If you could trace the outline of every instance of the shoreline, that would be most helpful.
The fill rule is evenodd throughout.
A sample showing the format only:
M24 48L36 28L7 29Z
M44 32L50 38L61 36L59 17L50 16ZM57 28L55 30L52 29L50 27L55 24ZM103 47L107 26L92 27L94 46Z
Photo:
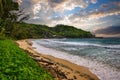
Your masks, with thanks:
M89 68L82 66L77 65L66 60L58 58L52 56L39 53L34 50L34 47L32 47L32 42L30 40L26 39L27 40L22 40L16 41L20 48L27 52L28 54L29 52L30 57L34 59L36 62L37 60L37 63L45 69L49 71L55 79L56 80L64 80L62 79L67 80L99 80L97 76L91 72L90 72Z

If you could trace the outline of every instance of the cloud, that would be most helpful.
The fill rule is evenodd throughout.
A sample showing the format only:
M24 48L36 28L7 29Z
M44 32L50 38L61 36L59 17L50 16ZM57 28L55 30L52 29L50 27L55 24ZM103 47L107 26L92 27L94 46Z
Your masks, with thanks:
M97 2L97 0L91 0L91 3L96 4Z
M116 1L118 2L114 2L110 3L113 4L119 7L120 7L120 1Z
M21 6L23 7L24 9L29 9L30 8L31 10L35 11L35 10L33 10L35 8L37 7L37 8L40 8L40 9L37 9L37 11L39 11L40 12L41 11L41 7L46 9L44 9L44 11L48 11L48 10L51 10L54 11L54 12L57 11L57 12L62 12L66 10L71 10L74 9L75 7L80 7L81 9L84 9L88 7L89 4L91 3L94 3L97 2L96 0L22 0ZM21 2L21 0L19 0L20 1L19 3ZM38 6L41 6L41 7L38 7ZM30 7L30 6L32 6ZM34 13L34 12L33 12Z
M58 22L62 23L62 22L67 20L68 21L69 14L68 16L64 15L64 11L67 10L71 10L75 8L76 7L81 7L79 8L84 9L89 5L89 1L91 0L22 0L21 6L19 7L23 8L26 13L30 14L31 18L29 19L32 19L27 22L31 22L30 21L34 23L34 22L36 23L37 21L37 24L39 20L40 24L42 20L43 23L43 21L46 22L42 24L48 23L49 25L51 21L52 22L53 22L54 24L55 20L59 19L57 20L59 20ZM65 17L63 18L59 18L57 15L55 19L51 18L54 14L55 14L58 13L62 16L60 17ZM38 20L34 20L35 19L36 19Z
M90 14L88 17L90 19L98 19L103 18L108 16L119 15L120 15L120 10L118 9L111 9L113 10L105 11L99 11L95 13Z
M16 2L20 5L22 2L22 0L14 0L12 1Z
M64 13L65 10L72 10L76 7L79 7L84 10L84 8L85 10L87 6L88 7L90 3L94 3L93 4L97 3L97 0L22 0L21 6L23 9L24 7L24 11L28 13L32 16L31 19L34 18L32 19L41 18L39 19L47 17L46 18L46 19L50 18L52 16L56 13L58 13L63 17L65 16ZM91 13L90 12L87 16L86 13L88 12L84 13L84 11L81 11L80 14L84 14L85 15L81 15L84 16L84 20L85 18L88 19L97 19L102 18L108 16L116 15L120 14L120 12L119 8L117 9L107 10L101 11L97 9L99 11ZM102 7L107 7L108 5L103 4ZM80 15L78 16L77 14L77 17L81 17L82 16ZM119 3L115 3L115 2L113 3L119 5ZM20 4L21 0L20 0L18 0ZM83 20L83 18L80 18L80 20Z
M119 7L120 9L120 1L113 1L115 2L110 2L106 4L103 3L101 6L101 8L110 8L114 6L115 7Z
M26 13L30 13L30 16L33 12L33 7L34 3L30 0L18 0L20 5L20 9L24 9L25 14Z
M96 37L116 37L120 38L120 34L113 35L111 34L112 35L102 34L96 34Z
M103 5L102 3L99 9L96 10L98 11L91 11L91 12L88 17L90 19L97 19L104 18L110 16L116 15L120 15L120 2L110 2L106 4L103 3Z
M109 6L107 4L103 4L102 3L101 8L107 8Z
M88 19L91 19L89 20L93 19L97 19L104 18L110 16L116 15L120 15L120 2L110 2L107 4L103 4L105 3L101 4L100 8L96 9L96 11L94 10L95 11L90 11L90 14L88 15Z
M98 36L103 36L107 37L108 35L108 37L112 36L110 37L115 36L120 37L120 26L109 26L111 27L101 28L96 29L94 33Z

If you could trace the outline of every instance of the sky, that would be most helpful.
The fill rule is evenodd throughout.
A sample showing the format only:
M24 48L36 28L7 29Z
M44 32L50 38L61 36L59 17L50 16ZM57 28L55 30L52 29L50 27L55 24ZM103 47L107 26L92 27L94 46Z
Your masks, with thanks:
M42 24L47 25L51 27L52 27L58 24L70 25L75 27L81 29L92 32L94 34L98 37L120 37L120 0L18 0L20 7L20 9L23 9L25 14L29 14L30 16L29 20L28 20L25 22L36 24Z

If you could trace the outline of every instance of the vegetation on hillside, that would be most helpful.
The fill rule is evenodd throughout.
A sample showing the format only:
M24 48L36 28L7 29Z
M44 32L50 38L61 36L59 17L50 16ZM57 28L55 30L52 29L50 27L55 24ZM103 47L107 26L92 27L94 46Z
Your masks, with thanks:
M18 3L14 2L12 1L14 0L0 0L0 39L2 39L6 37L4 36L11 37L13 32L14 32L14 30L16 27L15 23L16 24L22 21L23 20L27 19L29 17L26 15L24 15L22 10L19 10L18 5ZM19 21L17 20L19 16L20 16L23 15L25 16L21 17Z
M29 57L27 53L26 53L22 50L10 40L0 40L0 80L53 80L53 79L49 73L47 72L37 64L34 60Z
M75 27L64 25L57 25L54 27L49 27L45 25L38 25L32 24L22 23L19 23L15 24L15 27L9 35L11 37L15 39L19 39L34 38L89 38L94 37L91 33L80 29L75 28Z
M4 32L5 33L9 33L10 30L11 32L13 25L13 24L16 20L17 18L16 14L12 13L12 11L17 10L18 10L18 4L14 2L11 0L0 0L0 38L6 37L5 36Z
M57 25L53 28L53 32L54 31L60 35L60 36L68 38L89 38L94 37L91 33L80 29L78 29L72 26L64 25Z

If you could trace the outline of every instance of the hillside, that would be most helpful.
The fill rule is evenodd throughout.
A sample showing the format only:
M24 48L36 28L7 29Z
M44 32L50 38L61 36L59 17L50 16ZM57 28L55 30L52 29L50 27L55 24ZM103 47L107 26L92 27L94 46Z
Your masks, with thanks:
M21 23L16 23L18 24L14 24L14 26L11 31L7 30L9 31L6 31L6 35L9 37L11 37L17 39L33 38L89 38L94 37L91 33L80 29L78 29L72 26L62 25L57 25L54 27L49 27L45 25L37 25L33 24Z

